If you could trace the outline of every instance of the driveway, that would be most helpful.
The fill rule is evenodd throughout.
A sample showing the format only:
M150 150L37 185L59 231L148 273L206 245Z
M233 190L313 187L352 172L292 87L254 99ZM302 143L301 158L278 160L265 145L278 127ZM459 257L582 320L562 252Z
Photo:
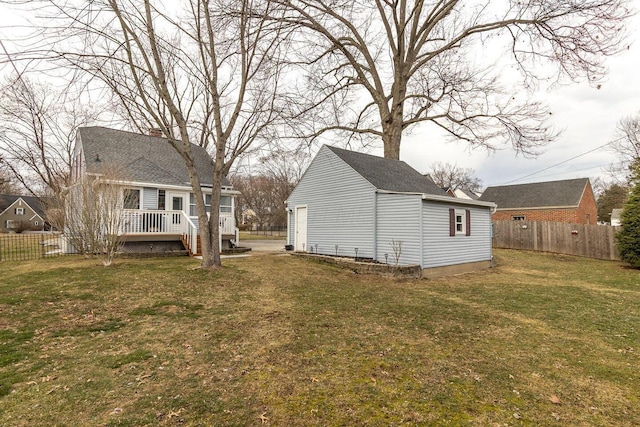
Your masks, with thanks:
M252 252L285 252L285 248L286 240L240 240L240 247L247 247L251 248Z

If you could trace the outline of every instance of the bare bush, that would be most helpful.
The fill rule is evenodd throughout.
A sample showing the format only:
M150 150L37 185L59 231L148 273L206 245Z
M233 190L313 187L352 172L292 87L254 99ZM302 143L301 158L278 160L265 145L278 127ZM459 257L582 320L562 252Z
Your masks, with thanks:
M52 219L57 222L64 221L64 234L69 244L78 252L87 256L97 256L105 266L111 265L123 245L122 227L124 218L123 213L123 185L124 181L118 169L112 166L104 166L99 176L90 176L78 181L52 203L48 210L52 215Z

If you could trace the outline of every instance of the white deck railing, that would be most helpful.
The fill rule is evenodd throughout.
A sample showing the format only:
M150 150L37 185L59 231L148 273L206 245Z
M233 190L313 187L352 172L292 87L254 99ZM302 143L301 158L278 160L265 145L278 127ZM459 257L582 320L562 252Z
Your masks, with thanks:
M235 235L236 232L235 221L232 215L224 216L221 213L220 218L220 235Z
M181 235L187 233L190 226L195 227L186 215L181 211L149 210L123 210L123 218L121 228L121 234L132 235L159 234L177 234Z
M198 229L191 219L182 211L158 210L123 210L123 219L119 234L131 235L167 234L183 235L193 244L192 247L195 248L198 233ZM235 221L233 215L221 215L219 224L220 230L220 236L225 235L233 235L237 245L238 237L238 230L235 226Z

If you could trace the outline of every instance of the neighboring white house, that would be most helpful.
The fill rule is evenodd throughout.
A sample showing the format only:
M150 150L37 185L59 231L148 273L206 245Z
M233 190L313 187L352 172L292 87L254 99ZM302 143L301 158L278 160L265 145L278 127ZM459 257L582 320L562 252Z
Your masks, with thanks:
M122 195L124 220L121 232L125 237L125 249L138 250L172 248L178 243L194 254L200 253L197 241L198 223L195 200L190 183L188 171L183 159L164 137L153 135L146 135L100 127L83 127L78 129L73 155L72 172L72 182L78 182L86 176L95 176L101 173L103 165L115 166L127 181ZM234 199L238 192L233 189L231 183L225 178L222 187L220 206L220 223L221 247L225 248L238 243L238 232L234 217ZM192 145L194 160L205 196L205 204L210 210L213 176L213 160L203 147Z
M459 188L448 187L443 189L447 194L453 197L472 200L478 200L481 196L477 193L473 192L473 191L458 187Z
M612 211L610 215L611 216L610 223L611 226L620 226L621 224L621 217L622 209L620 208L615 208L617 209L612 209Z
M395 263L394 249L401 242L400 265L420 265L423 269L423 275L429 277L490 267L492 258L491 213L495 203L450 197L432 181L403 162L350 151L325 145L320 150L287 200L288 218L288 243L297 251L371 259L381 262Z

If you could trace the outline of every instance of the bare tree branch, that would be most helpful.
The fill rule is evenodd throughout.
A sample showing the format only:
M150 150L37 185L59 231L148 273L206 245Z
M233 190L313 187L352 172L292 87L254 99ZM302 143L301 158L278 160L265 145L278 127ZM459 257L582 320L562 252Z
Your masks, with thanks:
M429 2L424 0L337 2L310 0L274 0L284 12L276 18L299 29L299 38L304 45L299 61L310 58L306 64L308 90L323 107L316 119L318 123L307 135L312 139L333 129L383 138L385 157L398 158L403 133L420 123L433 122L455 139L463 139L472 145L493 149L508 142L518 153L535 154L558 134L547 125L549 113L541 103L532 100L526 93L540 82L552 78L557 81L587 79L593 82L604 74L603 60L624 48L624 22L632 14L628 0L571 0L560 2L537 0L490 2L486 0L442 0ZM503 67L481 58L482 54L497 46L503 49L506 58L519 73L503 74ZM376 115L365 122L359 119L371 103L376 106Z

